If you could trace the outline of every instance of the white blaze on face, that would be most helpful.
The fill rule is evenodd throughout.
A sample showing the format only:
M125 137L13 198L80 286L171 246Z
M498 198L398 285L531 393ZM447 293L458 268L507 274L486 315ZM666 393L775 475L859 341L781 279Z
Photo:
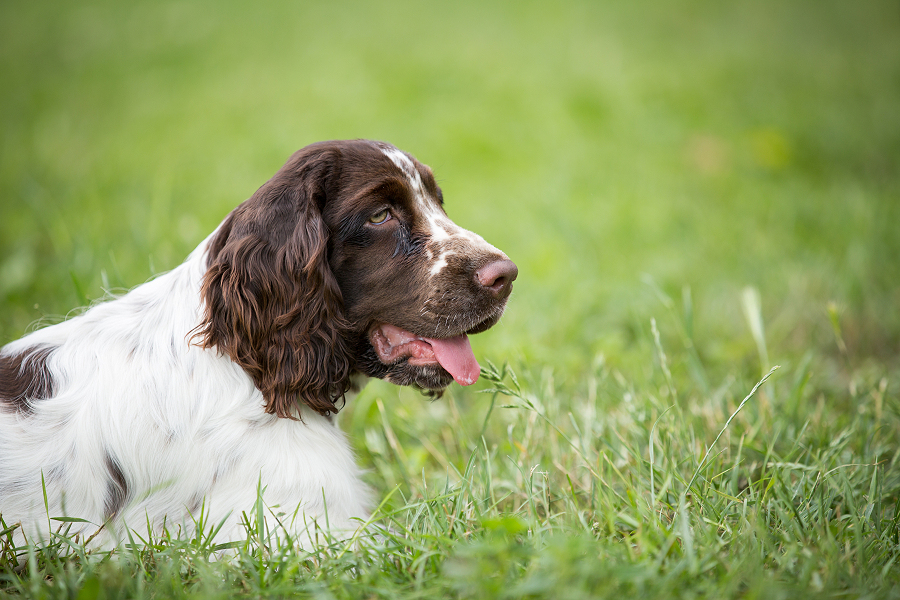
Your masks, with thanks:
M437 253L437 258L428 250L429 259L434 260L430 273L433 277L447 266L447 257L460 251L466 253L493 254L506 259L505 254L484 240L481 236L460 227L447 217L436 201L428 196L424 188L421 177L412 160L407 154L392 146L386 144L381 146L382 151L406 176L415 195L416 207L427 224L430 239L433 244L443 249Z
M447 256L454 254L452 250L447 249L447 250L442 251L437 260L435 261L430 270L430 276L437 275L443 268L447 266Z

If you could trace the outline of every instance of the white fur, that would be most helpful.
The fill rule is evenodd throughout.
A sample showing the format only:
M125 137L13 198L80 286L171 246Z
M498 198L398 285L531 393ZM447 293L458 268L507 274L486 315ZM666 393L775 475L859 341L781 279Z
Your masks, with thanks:
M165 525L191 533L202 504L211 524L226 523L216 541L244 539L240 515L254 506L259 481L265 487L264 504L287 516L281 522L299 535L315 519L322 528L327 520L333 532L353 532L369 513L370 497L344 434L330 419L303 409L301 422L265 414L262 395L242 369L229 358L191 344L191 333L201 320L200 284L205 270L206 247L211 235L176 269L138 287L122 297L96 305L80 316L35 332L2 348L3 353L15 354L37 346L57 346L48 363L55 384L52 397L32 402L33 414L21 414L0 406L0 513L7 525L20 521L30 541L49 538L41 480L43 473L51 517L68 516L88 519L92 524L73 523L72 534L90 535L107 519L105 508L114 479L108 466L110 456L117 464L127 486L127 501L97 540L108 546L122 541L125 526L144 532L148 521L157 531Z
M415 195L417 208L428 225L429 243L438 246L454 247L461 246L467 250L498 255L507 258L505 254L478 235L455 224L433 199L429 199L422 183L421 177L412 160L406 153L392 146L385 144L381 146L382 152L405 174ZM446 257L455 252L446 248L435 260L431 254L428 258L433 261L430 271L431 276L438 274L448 265Z

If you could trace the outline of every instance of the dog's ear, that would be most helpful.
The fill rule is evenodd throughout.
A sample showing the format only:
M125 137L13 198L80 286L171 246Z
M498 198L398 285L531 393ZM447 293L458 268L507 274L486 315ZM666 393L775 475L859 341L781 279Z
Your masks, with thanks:
M338 410L336 403L350 387L351 354L345 333L351 328L344 315L341 291L328 263L328 229L321 215L327 196L327 181L334 170L335 156L325 151L304 154L298 153L268 182L230 214L210 243L201 294L204 302L204 315L196 334L202 347L219 349L247 372L263 395L268 413L290 418L299 417L298 401L325 416Z

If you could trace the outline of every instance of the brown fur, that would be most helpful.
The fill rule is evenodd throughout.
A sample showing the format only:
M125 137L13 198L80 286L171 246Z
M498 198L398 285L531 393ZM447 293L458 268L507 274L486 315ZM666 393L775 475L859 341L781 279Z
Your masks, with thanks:
M268 413L291 418L298 399L324 416L336 410L335 403L349 388L351 357L344 338L349 326L343 314L341 293L327 262L328 231L322 220L319 203L325 199L324 182L333 160L327 155L300 152L249 200L234 210L212 243L202 290L206 311L199 334L203 348L216 347L245 369L264 396Z
M5 403L14 410L23 414L28 414L32 412L31 402L52 397L54 384L47 362L54 351L54 347L38 347L19 354L0 356L0 403Z
M365 140L316 143L297 152L264 186L231 213L210 242L202 291L205 313L195 335L203 348L216 348L244 368L264 396L267 413L296 419L298 401L325 415L336 412L354 371L438 392L453 380L441 367L415 367L404 360L388 366L378 361L367 335L377 323L391 323L424 337L449 337L486 329L498 321L506 299L493 298L476 281L475 270L498 255L460 247L452 268L432 279L430 271L428 231L408 177L385 154L383 145ZM440 211L444 200L429 168L409 157L422 180L427 201ZM393 218L383 225L373 226L368 219L388 207Z

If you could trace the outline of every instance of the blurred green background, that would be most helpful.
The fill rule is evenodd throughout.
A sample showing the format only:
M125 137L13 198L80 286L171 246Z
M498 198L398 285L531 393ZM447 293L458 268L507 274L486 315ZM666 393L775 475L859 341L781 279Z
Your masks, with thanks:
M103 295L105 289L129 288L178 264L234 206L251 195L297 148L322 139L366 137L390 141L435 168L451 217L505 250L520 266L520 277L504 323L473 342L479 355L500 362L508 359L575 377L602 352L609 362L627 362L630 351L646 343L650 317L667 315L666 294L678 319L661 321L664 337L685 326L703 362L726 371L740 364L758 371L756 348L742 312L741 289L757 288L771 354L839 356L841 341L856 360L896 363L900 334L900 8L896 1L583 2L342 2L118 1L37 2L0 3L0 344L16 338L44 316L62 315Z

